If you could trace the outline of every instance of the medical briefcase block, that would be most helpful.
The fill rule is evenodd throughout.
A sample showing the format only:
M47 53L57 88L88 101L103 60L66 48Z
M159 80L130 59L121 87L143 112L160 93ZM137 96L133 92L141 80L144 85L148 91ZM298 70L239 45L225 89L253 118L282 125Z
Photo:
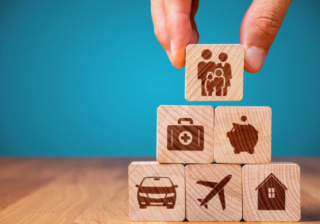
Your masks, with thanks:
M178 125L169 125L167 128L167 149L170 150L181 150L198 151L202 151L204 148L204 127L200 125L193 125L193 119L189 118L180 118L178 121ZM183 121L191 123L188 125L181 125Z
M214 109L210 106L175 106L161 105L157 111L157 161L160 163L209 163L213 162L213 142L214 120Z

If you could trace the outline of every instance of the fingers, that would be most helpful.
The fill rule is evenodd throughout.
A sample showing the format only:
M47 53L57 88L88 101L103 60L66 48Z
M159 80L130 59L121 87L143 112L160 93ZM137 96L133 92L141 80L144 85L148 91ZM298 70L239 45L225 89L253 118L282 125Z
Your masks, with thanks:
M171 48L170 39L169 34L167 30L167 26L165 10L164 0L151 0L151 9L152 19L154 26L154 31L157 38L163 48L166 52L171 63L173 63L172 59Z
M192 31L191 21L190 20L191 6L192 0L165 0L165 8L167 24L167 28L169 33L171 45L171 50L173 61L173 65L177 68L182 68L185 63L185 48L189 43L191 39Z
M246 13L242 22L240 32L240 41L244 46L246 50L245 57L245 70L252 73L256 73L261 69L270 48L282 23L283 20L291 2L291 0L254 0L249 8Z
M194 18L198 8L199 0L151 0L151 5L152 19L153 21L155 34L158 40L166 52L172 64L177 68L182 68L185 64L185 49L188 44L194 44L198 43L199 36Z

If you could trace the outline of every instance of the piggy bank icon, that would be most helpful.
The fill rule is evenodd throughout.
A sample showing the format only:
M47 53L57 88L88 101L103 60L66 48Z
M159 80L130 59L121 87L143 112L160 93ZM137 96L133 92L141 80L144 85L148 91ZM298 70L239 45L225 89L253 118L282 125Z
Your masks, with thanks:
M252 125L248 124L241 124L233 123L233 128L227 133L227 137L228 137L231 144L234 149L234 154L238 154L241 152L247 152L250 154L254 154L254 148L256 145L258 141L258 132ZM246 116L242 116L240 120L244 122L248 120Z

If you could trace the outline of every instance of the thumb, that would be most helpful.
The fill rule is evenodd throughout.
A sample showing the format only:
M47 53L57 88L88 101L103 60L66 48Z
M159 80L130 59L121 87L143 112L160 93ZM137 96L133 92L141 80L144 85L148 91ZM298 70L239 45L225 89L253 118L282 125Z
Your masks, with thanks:
M246 13L242 22L240 32L240 41L244 46L246 50L245 57L245 70L251 73L256 73L261 69L266 57L269 50L279 30L283 20L291 2L291 0L254 0L249 8Z

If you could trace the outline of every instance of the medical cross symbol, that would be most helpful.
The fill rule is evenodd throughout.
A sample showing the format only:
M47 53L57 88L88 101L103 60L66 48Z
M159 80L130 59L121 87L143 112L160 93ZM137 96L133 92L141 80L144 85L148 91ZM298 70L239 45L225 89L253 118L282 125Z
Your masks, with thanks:
M189 139L192 139L187 135L189 134L185 133L184 134L181 138L185 143L188 142Z

